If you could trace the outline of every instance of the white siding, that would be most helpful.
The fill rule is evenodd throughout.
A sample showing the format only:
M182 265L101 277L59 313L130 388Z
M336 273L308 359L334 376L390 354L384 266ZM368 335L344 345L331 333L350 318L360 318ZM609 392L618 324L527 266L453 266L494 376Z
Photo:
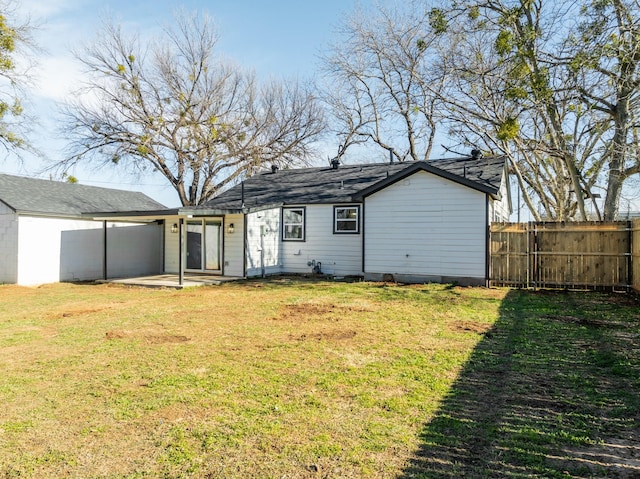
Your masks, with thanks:
M362 274L362 234L334 234L334 205L308 205L306 209L305 228L305 242L282 241L282 264L284 272L293 273L311 273L313 268L307 264L311 261L321 262L322 273L339 276Z
M340 276L362 274L362 234L333 234L334 210L333 205L305 205L305 241L281 241L281 208L276 208L247 215L247 276L260 276L264 267L264 274L293 273L312 273L312 267L308 263L312 261L321 263L322 273Z
M508 175L505 174L502 180L501 186L499 191L501 196L500 201L491 201L491 208L490 221L503 222L508 222L510 218L511 212L509 202L508 179Z
M251 277L264 275L277 274L283 272L282 268L281 253L280 228L280 208L274 208L253 213L247 214L247 248L246 255L247 276Z
M179 234L170 232L173 224L178 224L179 222L178 218L172 219L170 218L165 220L164 231L164 272L176 274L179 272Z
M243 263L244 233L244 218L241 213L236 215L226 215L224 219L224 274L227 276L236 276L240 277L244 276ZM234 224L234 233L229 233L228 228L230 224Z
M452 278L471 278L484 279L486 272L486 195L456 183L426 172L419 172L365 198L365 274L388 274L424 277L435 281Z
M104 245L103 223L99 221L41 217L19 216L18 270L17 284L32 285L52 282L101 279L103 277ZM110 277L154 273L159 269L160 247L160 229L155 225L146 225L121 223L109 225L115 230L108 233L108 259L107 270ZM109 245L109 236L115 241Z
M16 214L2 202L0 202L0 283L17 283L18 250L18 218Z

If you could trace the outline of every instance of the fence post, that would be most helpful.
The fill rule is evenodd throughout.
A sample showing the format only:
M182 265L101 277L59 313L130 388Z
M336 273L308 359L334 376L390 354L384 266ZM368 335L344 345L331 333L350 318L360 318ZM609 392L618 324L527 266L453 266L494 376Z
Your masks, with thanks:
M533 250L533 224L530 220L526 226L525 231L527 238L527 288L530 288L532 285L535 289L534 272L534 258L535 258Z
M538 223L532 223L533 228L531 233L532 247L532 256L533 268L532 266L533 286L535 292L538 289L540 272L539 271L539 262L538 239Z
M633 271L633 235L633 223L631 220L627 220L628 243L627 266L627 271L626 292L629 293L633 287L634 282Z

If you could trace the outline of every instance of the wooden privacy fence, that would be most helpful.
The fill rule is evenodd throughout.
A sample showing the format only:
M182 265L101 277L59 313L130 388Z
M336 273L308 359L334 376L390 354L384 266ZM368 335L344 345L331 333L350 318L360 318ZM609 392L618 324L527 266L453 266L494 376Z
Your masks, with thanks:
M632 220L632 243L631 247L632 251L632 286L636 291L640 291L640 219Z
M640 220L619 222L531 223L493 223L490 228L490 285L535 288L609 289L640 290Z

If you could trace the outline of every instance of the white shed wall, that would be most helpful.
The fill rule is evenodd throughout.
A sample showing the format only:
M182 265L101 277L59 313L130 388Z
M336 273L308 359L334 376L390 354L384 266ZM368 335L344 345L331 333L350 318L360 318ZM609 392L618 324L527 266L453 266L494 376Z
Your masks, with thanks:
M247 243L246 259L247 275L249 277L261 276L264 272L265 275L277 274L283 272L281 256L280 225L280 210L278 207L258 212L247 214L247 229L246 233Z
M368 197L365 201L365 273L375 275L388 274L414 276L436 281L452 278L475 278L483 281L486 273L486 236L488 228L486 214L486 195L482 193L426 172L419 172Z
M107 230L107 278L133 277L160 273L162 269L162 226L155 223L149 224L108 223Z
M305 242L291 241L282 241L282 263L284 272L295 273L311 273L313 268L307 264L311 261L321 262L322 273L336 276L357 275L362 275L362 234L334 234L334 205L308 205L306 209L305 228Z
M18 216L9 208L4 203L0 202L0 283L16 283L18 270Z
M20 216L19 221L18 284L29 285L64 281L97 279L102 277L103 250L102 223L88 220L81 220Z
M99 221L42 217L19 216L18 265L17 284L30 285L62 281L78 281L99 279L103 277L104 245L103 223ZM160 229L155 225L145 225L120 223L109 225L114 230L109 232L107 243L109 245L107 270L110 277L144 274L158 271L160 254Z

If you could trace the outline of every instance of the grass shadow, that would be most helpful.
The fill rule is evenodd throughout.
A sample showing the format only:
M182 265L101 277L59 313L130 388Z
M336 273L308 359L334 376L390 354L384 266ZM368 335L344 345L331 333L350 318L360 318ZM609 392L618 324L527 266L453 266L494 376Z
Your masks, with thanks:
M638 345L640 316L637 300L632 297L597 293L579 293L511 291L502 303L499 318L477 347L434 416L425 426L421 436L422 445L399 478L469 478L640 477L640 350Z

